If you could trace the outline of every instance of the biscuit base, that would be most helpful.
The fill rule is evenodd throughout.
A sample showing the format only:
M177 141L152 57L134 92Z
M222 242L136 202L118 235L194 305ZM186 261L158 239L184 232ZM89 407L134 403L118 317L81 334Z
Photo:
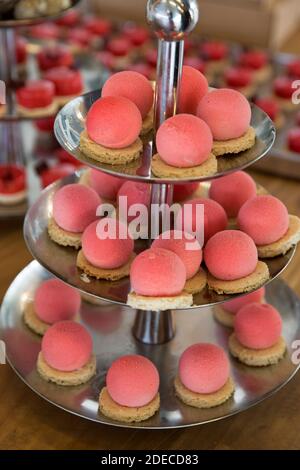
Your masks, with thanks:
M184 292L186 292L190 294L196 294L200 292L206 287L207 281L207 273L201 267L200 270L191 278L187 280L185 285L184 288Z
M297 216L289 215L289 226L288 230L284 236L277 241L273 243L267 245L263 245L257 246L258 254L259 258L270 258L275 257L279 255L283 255L287 252L300 241L300 220Z
M213 314L215 319L221 324L224 326L231 328L235 327L234 326L234 322L235 314L228 312L222 308L223 307L217 305L214 309L214 310Z
M232 139L225 141L214 141L212 151L215 156L220 156L230 154L236 154L249 149L253 147L255 143L256 137L255 131L253 127L249 127L248 131L242 136L238 138Z
M154 117L153 110L151 110L144 119L142 123L142 128L140 134L143 137L150 133L153 129L153 123Z
M64 246L69 246L78 249L81 247L81 241L82 233L75 233L67 231L58 226L55 221L54 218L50 218L48 224L48 233L51 239L58 244Z
M261 84L267 81L271 78L272 74L272 69L271 65L267 65L258 70L253 73L254 80L257 84Z
M18 114L22 116L31 118L40 117L50 117L55 115L58 109L57 104L55 101L48 106L37 108L27 108L22 106L18 104L17 106L17 110Z
M55 98L55 101L58 107L62 107L70 101L76 98L82 94L83 92L83 91L81 92L76 94L63 96L58 96L58 94Z
M100 391L99 402L99 409L102 414L107 417L116 421L129 423L134 422L139 422L144 421L148 419L154 415L159 409L160 405L160 396L158 392L157 394L151 402L141 407L128 407L120 405L114 401L111 397L108 392L107 387L105 387Z
M249 275L245 277L236 280L228 281L218 279L209 273L207 279L209 289L214 291L219 294L235 294L245 292L249 292L259 288L268 280L270 276L269 271L267 264L262 261L258 261L255 271Z
M48 365L45 360L41 351L38 356L37 365L37 369L42 378L48 382L52 382L58 385L69 386L74 386L86 383L95 375L96 371L96 359L95 355L92 355L88 363L81 368L77 370L69 372L61 371L55 369Z
M135 257L135 253L132 254L128 262L124 265L118 268L112 269L105 269L91 265L84 255L82 249L78 252L76 264L78 268L82 270L86 275L99 279L114 281L119 280L125 277L129 276L131 264Z
M177 376L174 381L175 393L180 400L187 405L197 408L211 408L220 405L225 402L231 397L234 392L234 385L233 380L229 377L227 381L224 386L220 389L213 393L204 394L196 393L186 388L182 383L179 377Z
M102 163L113 165L117 165L129 163L137 159L140 155L143 149L143 143L139 137L134 143L127 147L120 149L113 149L107 148L103 146L92 141L89 137L85 129L80 136L80 149L84 155L88 156L87 157Z
M38 317L34 309L34 303L35 302L31 301L27 303L26 303L23 314L23 318L24 322L30 330L39 335L42 336L46 333L47 329L52 325L45 322Z
M217 160L214 154L211 153L208 159L200 165L188 168L181 168L169 165L164 162L159 155L160 154L155 154L152 158L151 166L152 172L155 176L163 178L169 178L176 179L187 178L213 176L217 171Z
M134 292L128 293L127 305L133 308L141 310L154 310L152 311L160 310L162 311L172 309L187 308L193 305L193 299L192 294L183 291L182 293L176 296L160 297L147 296L139 295Z
M252 349L245 347L240 343L236 337L235 333L231 333L233 334L229 338L229 342L228 344L230 353L241 362L249 366L260 367L266 366L278 363L280 359L282 359L285 353L286 349L286 345L285 340L281 336L277 343L270 347L265 349Z
M298 109L299 108L299 104L297 104L293 103L292 98L282 98L275 95L273 97L276 102L281 110L284 111L288 112L292 112Z

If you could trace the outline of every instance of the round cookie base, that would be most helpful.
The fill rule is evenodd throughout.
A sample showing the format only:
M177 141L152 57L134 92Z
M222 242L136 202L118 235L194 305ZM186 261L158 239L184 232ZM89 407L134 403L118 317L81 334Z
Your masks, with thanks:
M81 241L82 233L75 233L67 231L58 226L55 221L53 217L49 219L48 226L48 233L52 241L60 245L65 246L69 246L78 249L81 247Z
M270 258L275 257L279 255L283 255L287 252L300 241L300 218L293 215L289 215L289 226L288 230L284 236L277 241L273 243L267 245L263 245L257 246L258 254L259 258Z
M92 355L88 363L81 368L77 370L69 372L61 371L55 369L48 365L45 360L41 351L38 356L37 365L37 369L42 378L48 382L52 382L58 385L69 386L74 386L86 383L95 375L96 371L96 357Z
M150 403L141 407L128 407L117 404L110 396L106 386L100 391L99 402L99 409L102 414L107 417L113 420L126 423L137 422L145 421L151 417L159 410L160 404L160 397L159 392Z
M45 322L38 317L34 309L34 305L33 301L27 302L24 308L23 318L24 322L29 329L35 333L41 336L43 336L51 325Z
M43 107L31 108L27 108L22 106L18 104L17 107L17 113L21 116L31 118L42 117L47 117L54 116L57 112L58 107L56 102L54 100L50 105Z
M217 173L217 160L214 154L211 153L206 161L205 161L200 165L194 167L186 168L181 168L172 166L165 163L157 153L152 158L151 166L152 172L155 176L162 178L170 178L175 180L179 180L183 178L203 177L212 176Z
M142 124L142 128L140 134L143 137L150 133L153 129L153 123L154 117L153 110L151 110L146 116L143 121Z
M214 309L214 310L213 314L215 319L221 324L226 327L233 328L234 324L234 320L235 316L233 313L225 311L222 307L217 305Z
M282 359L285 353L286 349L286 345L285 341L282 336L273 346L265 349L259 349L257 350L248 348L242 345L238 340L234 332L232 334L229 338L229 342L228 344L230 353L241 362L249 366L257 367L261 367L270 365L278 363L280 359Z
M250 127L245 134L239 138L231 139L224 141L214 141L212 151L215 156L220 156L224 155L237 154L241 152L249 149L253 147L255 143L256 137L254 128Z
M103 146L92 141L89 137L85 129L80 136L80 148L81 152L89 158L97 161L103 163L113 165L120 165L124 164L129 163L135 160L139 157L141 153L143 148L143 144L140 138L139 138L128 147L119 149L115 149L107 148Z
M191 278L187 280L185 285L184 288L184 292L186 292L189 294L196 294L200 292L206 287L207 281L207 275L205 271L201 268L200 269L192 278Z
M101 279L110 281L114 281L119 280L129 275L130 271L131 264L135 257L135 253L132 254L128 262L122 266L118 268L112 269L105 269L98 267L94 266L88 261L84 255L82 249L78 252L76 264L78 268L82 270L86 275L93 277L97 279Z
M139 295L134 292L128 293L127 305L133 308L141 310L158 310L165 311L163 310L186 308L192 306L193 302L193 295L183 291L182 293L176 296L155 297L151 296L147 296Z
M219 294L235 294L239 293L248 292L255 290L262 286L270 277L269 270L267 264L261 261L258 261L255 271L249 275L245 277L236 280L228 281L221 280L216 278L209 273L208 274L207 282L209 289L213 290Z
M182 383L178 375L175 379L174 384L176 396L185 404L196 408L210 408L221 405L229 399L233 395L234 391L234 385L233 380L229 377L227 381L224 386L220 389L213 393L203 394L193 392L185 387Z

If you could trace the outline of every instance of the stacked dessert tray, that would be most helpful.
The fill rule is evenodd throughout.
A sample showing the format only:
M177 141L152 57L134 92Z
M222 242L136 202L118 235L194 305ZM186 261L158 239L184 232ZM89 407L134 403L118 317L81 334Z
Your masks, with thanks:
M205 409L199 409L183 404L174 394L174 384L179 358L184 350L195 342L211 342L228 350L228 339L232 331L218 323L213 315L217 306L233 298L233 295L219 295L206 288L194 297L192 306L188 308L163 311L135 310L127 305L127 296L131 289L128 277L118 281L97 280L83 274L76 266L77 253L73 248L60 246L52 241L48 234L48 224L52 215L53 197L59 189L69 184L78 182L81 172L54 183L45 189L27 213L24 224L24 236L29 249L35 258L14 280L4 297L0 318L1 338L5 341L8 361L19 376L30 388L46 400L69 412L90 420L115 426L156 429L192 426L222 419L246 409L269 397L287 383L300 367L292 362L293 343L300 335L300 301L293 291L281 280L276 279L292 260L296 248L291 248L286 254L265 260L271 276L266 284L266 301L271 304L282 314L283 334L287 347L284 357L276 364L265 367L249 367L230 357L231 372L235 385L235 391L232 397L221 405ZM45 381L38 373L36 367L37 357L41 348L41 339L27 328L23 320L24 308L42 282L53 275L83 293L79 319L93 337L93 348L97 361L97 374L86 384L70 387L61 386ZM160 376L160 409L154 416L140 423L124 423L107 418L99 410L99 393L105 384L107 370L115 359L126 354L139 354L147 357L156 365ZM174 183L173 178L158 178L151 171L151 158L153 150L153 141L146 141L141 156L134 165L105 165L88 158L81 153L79 146L81 133L84 129L87 112L100 95L100 91L95 91L74 99L61 109L55 121L55 134L61 146L84 164L124 179L142 182L152 186L152 201L166 202L164 198ZM207 190L212 179L246 168L262 158L270 151L275 139L275 130L272 122L265 113L253 104L251 124L255 131L256 141L251 149L230 157L219 157L217 171L213 177L195 177L191 180L201 182ZM198 15L191 16L191 11L195 12L195 2L187 2L185 11L171 11L181 18L180 31L172 31L180 35L177 41L159 41L159 58L163 56L166 47L183 50L182 38L194 25ZM176 91L177 74L182 64L178 61L158 63L157 88L168 74L168 87ZM172 28L166 19L164 26L160 26L160 37ZM161 102L155 102L156 115L167 110ZM137 241L135 248L136 253L145 249L145 242ZM150 22L157 32L158 27L153 14ZM188 183L192 178L181 178L175 182ZM148 16L151 12L152 2L148 1Z

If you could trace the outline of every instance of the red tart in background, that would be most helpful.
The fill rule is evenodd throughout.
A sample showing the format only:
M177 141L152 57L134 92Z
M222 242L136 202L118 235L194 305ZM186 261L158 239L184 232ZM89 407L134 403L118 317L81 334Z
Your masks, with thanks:
M293 128L289 130L287 138L288 146L289 150L300 154L300 129L298 126L297 128Z
M107 36L111 32L112 28L112 24L110 20L102 18L91 16L89 16L84 19L84 24L86 28L87 29L94 35L98 38Z
M238 66L234 66L236 67L231 67L225 70L224 75L224 83L226 87L232 88L237 90L241 93L248 98L252 97L254 95L256 87L254 86L253 73L249 68Z
M93 34L88 30L83 27L79 26L78 26L68 30L67 35L67 42L73 53L79 53L86 49L86 48L91 46L93 41Z
M48 70L45 74L45 78L51 82L52 82L55 88L56 102L57 100L58 105L62 106L75 97L82 93L83 89L83 82L81 72L77 70L70 69L66 67L58 67Z
M42 188L46 188L47 186L60 179L71 174L75 172L75 168L72 164L64 163L66 164L61 164L54 166L54 167L43 170L40 175L41 179Z
M273 83L273 89L274 97L281 109L285 111L292 111L297 109L297 104L293 102L293 95L297 90L293 87L294 79L290 77L286 76L280 76L275 79Z
M14 165L10 165L0 164L0 204L5 205L13 205L22 202L26 199L27 190L26 189L26 173L24 168L20 166Z
M67 67L71 67L74 63L74 59L72 54L68 47L58 44L54 45L50 45L45 47L38 52L37 56L37 60L39 67L41 71L45 71L53 68L63 66Z
M281 128L284 122L284 117L277 102L274 98L270 97L263 97L255 99L255 104L265 112L270 118L274 123L277 129Z
M49 22L45 23L39 24L30 28L30 36L36 39L46 40L53 39L58 39L60 35L60 30L58 26L54 23Z
M149 39L150 36L149 31L147 28L141 26L129 24L125 24L124 28L123 29L123 33L129 40L134 46L141 46L146 43Z
M287 68L287 72L289 76L294 78L296 79L300 79L300 61L299 59L295 59L288 63Z
M247 51L242 53L239 58L239 62L240 66L248 68L253 71L254 82L261 83L266 81L270 78L272 71L268 55L265 51L257 50Z
M227 44L223 42L219 41L205 41L200 47L200 53L203 59L206 63L206 69L208 73L219 73L228 65L228 61L229 49Z
M55 23L60 26L71 27L79 23L81 14L79 10L75 9L70 9L72 10L67 11L64 15L56 20Z
M55 95L55 89L53 84L48 80L32 80L25 83L25 85L16 90L16 95L19 114L30 117L41 116L51 116L55 114L57 110L57 106L54 99Z

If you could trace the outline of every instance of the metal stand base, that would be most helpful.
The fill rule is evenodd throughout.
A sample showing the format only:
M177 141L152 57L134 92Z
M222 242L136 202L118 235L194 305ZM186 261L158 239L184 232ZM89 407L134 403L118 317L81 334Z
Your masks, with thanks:
M169 341L174 337L175 333L175 323L173 314L171 310L163 311L146 311L138 310L136 314L135 322L132 331L134 336L137 340L146 344L152 344L152 345L165 343Z

